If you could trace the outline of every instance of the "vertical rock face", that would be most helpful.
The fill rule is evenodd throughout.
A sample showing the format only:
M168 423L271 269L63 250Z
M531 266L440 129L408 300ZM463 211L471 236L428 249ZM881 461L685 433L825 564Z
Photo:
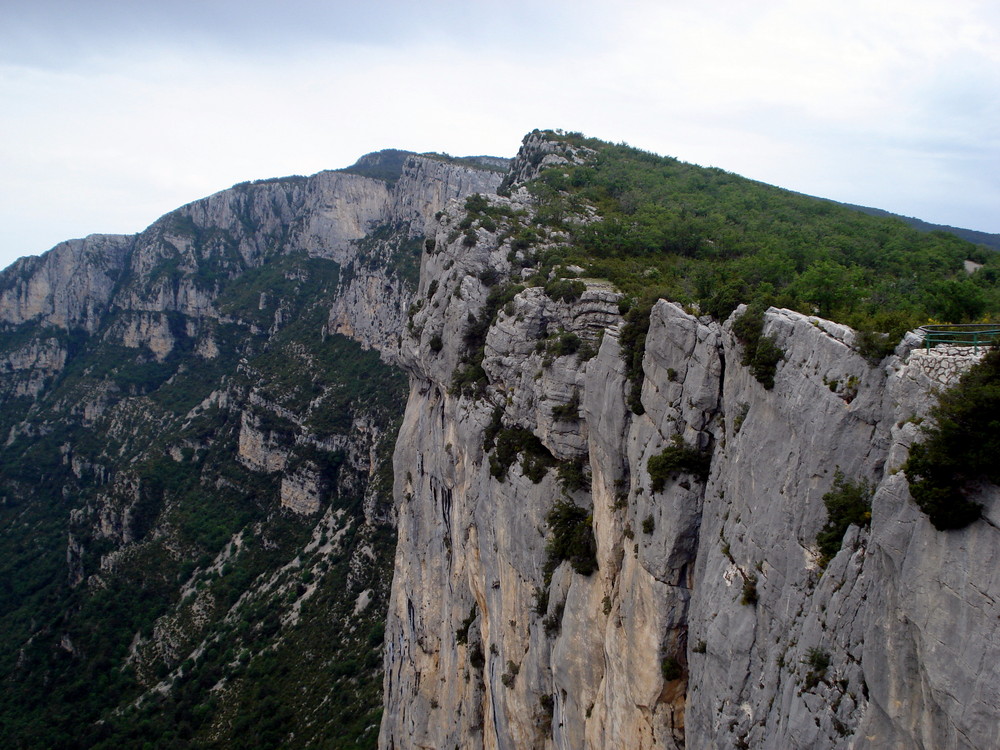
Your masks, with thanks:
M393 169L371 177L363 169L243 184L180 208L135 237L96 236L64 243L39 258L22 259L0 275L0 578L8 582L0 593L0 721L13 746L236 744L248 733L281 747L312 747L332 741L371 745L380 706L382 622L391 574L390 455L405 398L406 378L384 360L395 358L414 290L426 226L448 201L498 187L502 173L481 161L401 154Z
M650 748L995 747L1000 586L993 562L1000 548L996 489L984 489L984 519L961 531L938 533L910 501L901 465L942 378L952 383L961 365L929 368L910 340L876 367L857 353L852 329L777 308L766 312L764 330L785 353L768 390L741 364L742 346L726 325L699 318L664 300L653 307L643 361L642 416L628 410L616 293L594 281L572 301L551 298L540 288L489 287L489 280L506 277L519 256L502 224L495 232L473 223L474 243L453 230L466 214L458 205L442 216L432 254L426 254L401 353L412 387L394 458L399 542L386 636L385 708L379 741L382 748ZM838 474L874 488L871 528L850 527L840 552L823 568L816 538L828 515L823 500ZM593 534L593 566L561 553L558 509L569 505ZM685 468L651 476L650 459L684 449L707 460L705 471ZM512 171L527 174L545 158L573 158L542 151L521 154ZM515 181L511 198L492 198L491 206L531 212ZM473 331L488 322L476 377ZM568 333L584 344L572 353L560 343Z
M130 703L88 706L87 726L121 735L177 712L195 738L215 742L236 727L265 730L276 744L317 744L338 706L358 739L373 731L372 701L359 686L377 672L378 613L385 605L383 748L991 748L1000 746L1000 607L1000 491L982 487L983 519L961 531L937 532L913 505L901 467L937 388L952 383L973 358L921 352L910 339L876 367L858 354L853 330L818 318L771 308L762 329L784 353L769 389L752 377L732 328L662 300L652 308L642 356L641 409L629 409L620 295L605 282L584 279L531 286L503 280L535 278L535 257L518 236L531 225L536 202L523 184L547 168L585 157L588 151L533 133L505 177L479 162L394 153L363 159L351 170L241 185L176 210L136 237L93 236L16 263L0 277L0 376L3 507L35 539L66 541L48 567L46 615L11 618L17 637L0 656L39 684L81 693L62 660L127 651L108 699ZM840 476L872 486L871 526L850 528L833 559L821 559L816 539L828 516L823 500ZM401 406L401 382L356 343L407 369L410 391L395 444L392 478L398 541L391 594L381 557L391 544L382 497L382 450ZM2 536L9 571L31 571L36 547ZM251 677L261 675L299 710L300 723L291 726ZM121 622L83 621L80 600L117 608ZM280 651L310 662L294 674L274 669ZM0 705L20 718L44 691L25 689L30 701ZM343 662L314 659L336 638ZM214 697L190 710L194 682ZM556 248L569 238L550 231L540 249ZM129 606L132 589L143 591L142 607ZM466 195L504 193L465 204Z
M124 269L133 243L133 237L111 235L93 235L85 239L65 241L42 256L21 258L5 271L0 289L0 323L17 324L33 319L39 319L50 325L64 328L79 327L89 331L95 330L111 297L118 278Z

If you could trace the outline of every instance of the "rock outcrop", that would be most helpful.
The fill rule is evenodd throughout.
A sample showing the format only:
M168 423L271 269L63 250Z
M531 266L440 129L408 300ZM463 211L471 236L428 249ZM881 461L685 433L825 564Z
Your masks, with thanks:
M455 205L442 217L432 254L426 255L402 356L412 387L394 458L399 541L387 630L382 748L678 748L995 747L1000 580L990 572L998 549L998 492L984 488L984 519L963 531L937 532L910 499L900 467L939 386L952 383L970 359L930 366L912 337L876 366L858 354L854 332L845 326L782 309L767 310L763 331L785 352L769 390L741 363L742 347L730 328L661 300L653 307L643 361L642 416L629 411L616 293L601 282L585 281L586 290L570 301L550 298L540 287L498 290L487 283L508 276L519 255L503 225L494 232L474 224L475 243L452 231L466 213ZM839 475L873 487L871 528L851 527L838 554L824 566L815 538L827 519L823 498ZM556 508L579 508L577 531L593 533L593 566L561 553ZM654 479L649 461L674 449L693 451L706 461L706 472L680 469ZM526 145L512 171L527 176L543 161L573 157ZM492 207L531 211L514 180L510 197L492 199ZM472 329L490 314L476 380ZM571 353L559 340L570 333L577 340Z
M276 744L311 746L346 726L360 742L376 730L379 648L385 665L381 748L992 748L1000 746L1000 576L1000 489L982 486L983 519L960 531L937 532L912 501L901 467L939 388L951 385L976 358L964 350L923 352L912 335L877 365L864 358L854 330L777 307L764 313L762 331L783 354L767 386L745 364L735 315L724 323L663 299L651 307L648 334L637 343L621 312L628 303L610 284L546 262L570 239L564 224L536 222L539 200L525 185L545 169L588 159L593 151L534 132L504 176L501 161L381 152L347 170L244 184L182 207L135 237L93 236L18 262L0 276L0 451L5 528L32 535L3 537L12 607L46 599L45 616L17 610L4 656L25 695L0 707L24 721L24 737L118 738L216 743L250 730ZM837 554L823 555L816 538L828 519L823 497L845 480L871 489L871 523L850 527ZM93 682L97 697L47 735L48 696L82 695ZM406 369L410 391L402 414L404 380L385 361ZM590 222L597 211L588 207L566 221ZM392 535L395 522L394 578L388 591ZM384 447L395 441L391 481ZM96 620L108 608L119 620Z
M329 741L370 744L379 724L382 624L391 574L391 449L405 400L405 377L393 366L416 283L425 230L448 202L498 187L503 173L488 159L463 160L399 153L388 170L351 170L243 184L178 209L134 237L97 236L66 242L37 258L22 259L0 275L0 577L7 581L0 595L1 722L12 745L43 747L108 744L238 744L247 733L284 747L312 747ZM264 691L256 674L268 674Z

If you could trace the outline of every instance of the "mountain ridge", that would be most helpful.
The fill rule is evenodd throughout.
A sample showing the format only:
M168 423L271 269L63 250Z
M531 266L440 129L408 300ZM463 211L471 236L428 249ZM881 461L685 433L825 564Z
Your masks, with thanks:
M398 543L389 613L381 747L803 747L991 747L998 739L993 721L972 719L967 706L990 715L991 689L966 688L994 669L976 667L979 650L994 652L995 583L978 577L961 550L974 547L989 560L997 553L997 487L980 487L984 519L954 534L937 532L910 499L901 466L938 387L950 385L976 358L969 355L925 356L913 334L873 358L859 332L817 316L775 307L760 310L756 335L778 354L768 365L751 357L742 305L724 322L662 298L628 321L622 293L582 269L551 262L575 227L565 222L528 244L518 227L548 206L516 179L502 196L446 212L424 264L403 361L411 377L410 398L394 456ZM824 564L817 539L827 519L824 497L836 491L838 475L872 489L870 525L849 525L833 558ZM537 176L543 163L572 186L572 163L588 161L590 144L535 132L527 137L513 172Z
M362 155L352 166L322 170L310 176L295 175L263 178L238 183L217 192L222 193L235 188L288 181L301 182L324 172L340 172L353 173L392 183L406 158L416 156L478 166L504 171L512 162L510 158L481 155L477 156L455 157L443 153L431 152L422 153L392 148L388 148ZM1000 250L1000 234L929 222L919 218L895 213L883 209L826 198L805 193L797 193L805 197L829 202L870 215L897 219L923 232L944 231L975 244L981 244L995 250ZM134 236L99 232L75 239L82 240L103 237L126 237ZM385 169L385 176L379 177L382 162L389 157L395 165ZM23 256L11 262L8 267L26 258L38 257L49 250L33 255ZM778 187L782 190L794 191Z
M814 314L822 304L836 317L912 299L911 316L938 309L969 317L974 308L954 303L966 292L978 294L976 314L996 313L996 260L966 242L911 234L895 221L854 218L734 176L557 131L532 131L505 174L496 162L394 152L363 167L382 179L341 170L241 184L170 212L140 234L71 240L0 274L0 606L3 733L20 746L339 746L695 747L990 746L1000 740L990 715L996 582L977 578L963 548L995 557L998 492L982 486L983 519L959 531L938 533L909 497L902 463L933 400L975 357L924 355L914 337L855 330ZM870 525L852 526L825 564L817 542L837 473L873 488ZM884 275L873 247L898 258ZM971 275L963 263L972 255L984 261ZM842 284L851 294L813 296Z

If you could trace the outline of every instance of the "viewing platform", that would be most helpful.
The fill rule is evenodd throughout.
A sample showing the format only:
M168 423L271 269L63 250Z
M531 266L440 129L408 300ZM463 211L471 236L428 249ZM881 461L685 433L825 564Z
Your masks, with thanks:
M922 338L925 352L940 345L948 347L973 347L974 353L978 355L980 347L988 347L1000 343L1000 324L928 324L920 327L917 331Z
M929 324L919 328L916 332L922 339L921 347L912 351L910 357L911 364L918 366L931 380L944 386L950 386L992 346L1000 344L1000 324L965 324L961 325Z

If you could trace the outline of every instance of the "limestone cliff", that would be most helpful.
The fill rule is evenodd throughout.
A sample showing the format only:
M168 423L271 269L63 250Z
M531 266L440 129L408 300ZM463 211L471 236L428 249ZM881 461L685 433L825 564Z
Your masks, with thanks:
M364 163L344 171L243 184L177 209L135 237L94 236L61 244L41 257L22 259L0 275L0 579L0 719L8 744L19 747L226 746L252 735L268 746L309 747L331 741L373 745L380 705L382 621L390 583L392 541L389 459L405 397L405 378L391 365L415 285L426 228L450 200L497 188L503 176L495 163L399 153L390 167L368 175Z
M558 192L573 164L596 157L584 140L535 132L508 169L504 160L379 152L342 171L242 184L176 210L134 237L92 236L18 262L0 276L0 625L0 721L21 746L218 745L251 735L286 748L347 741L390 748L991 748L1000 746L998 533L1000 490L982 486L983 518L962 531L937 532L911 501L901 466L939 387L951 385L972 359L964 350L922 351L912 335L877 365L862 356L859 335L841 324L775 307L763 314L761 333L783 354L767 386L743 362L742 307L724 322L661 298L651 308L643 344L621 312L631 303L610 283L547 260L598 217L598 207ZM826 560L816 540L828 517L823 497L844 478L872 489L871 524L849 528L838 553Z
M382 748L675 748L996 747L1000 741L996 712L1000 581L990 572L999 549L1000 498L994 487L983 491L984 519L961 531L937 532L909 498L901 464L939 385L952 382L963 362L923 353L910 338L877 366L859 355L855 332L841 325L782 309L767 310L763 330L785 353L769 390L741 362L743 347L731 328L662 300L653 307L643 360L642 416L629 410L617 294L604 283L584 279L577 294L547 294L542 288L493 285L527 262L512 238L511 217L532 212L531 196L508 177L504 196L490 199L489 217L457 233L468 207L452 206L441 218L431 253L426 254L401 358L410 375L410 394L394 457L398 542L386 637ZM851 528L839 553L822 568L816 538L827 517L823 502L838 473L874 487L870 529ZM657 481L650 473L650 458L681 446L706 458L705 471L675 470ZM560 523L575 517L577 542L592 530L593 566L559 552ZM543 160L573 159L528 140L511 173L529 177Z
M341 296L349 301L336 306L333 317L341 320L341 328L363 340L385 340L409 304L404 265L416 266L416 259L403 257L397 237L422 238L427 225L449 200L473 193L495 190L503 176L497 171L426 156L409 155L395 183L345 171L329 171L310 176L244 183L173 211L136 237L97 235L64 243L42 256L23 258L5 271L0 293L0 321L9 325L35 322L64 329L83 329L92 334L111 310L122 310L137 317L120 325L127 346L141 346L161 338L160 348L171 348L164 315L177 311L195 321L225 318L216 301L221 284L280 255L299 253L332 260L349 270ZM371 248L358 244L381 228L382 254L360 252ZM371 313L377 307L384 320Z

